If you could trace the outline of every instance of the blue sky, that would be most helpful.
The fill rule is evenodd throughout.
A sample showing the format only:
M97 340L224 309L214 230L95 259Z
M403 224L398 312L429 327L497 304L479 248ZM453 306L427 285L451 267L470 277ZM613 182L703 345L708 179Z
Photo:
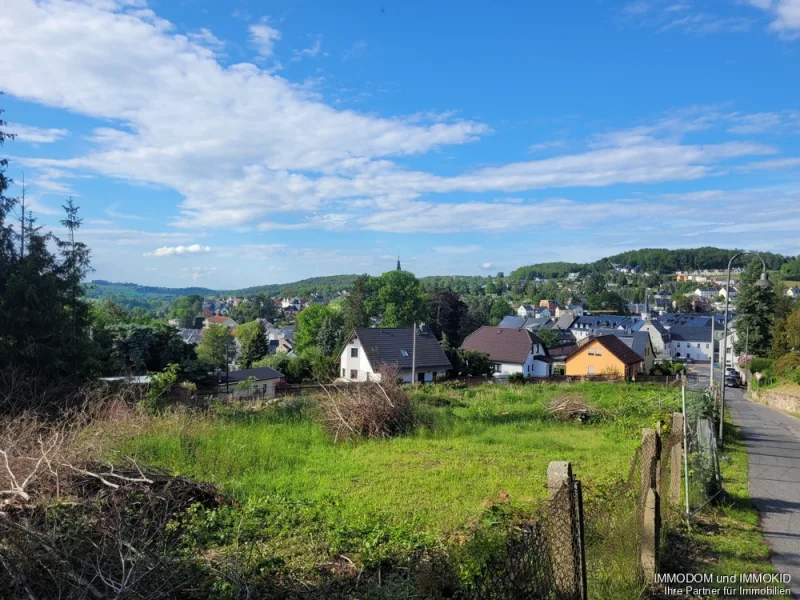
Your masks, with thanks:
M40 222L58 229L59 205L72 193L86 218L80 236L93 248L94 278L170 286L240 287L336 273L379 273L393 267L398 251L405 267L419 275L496 273L539 261L595 259L632 248L718 246L754 248L794 255L800 253L800 0L516 2L495 6L477 2L313 1L232 2L141 0L11 0L0 15L0 31L4 32L0 106L18 138L4 147L12 178L23 180Z

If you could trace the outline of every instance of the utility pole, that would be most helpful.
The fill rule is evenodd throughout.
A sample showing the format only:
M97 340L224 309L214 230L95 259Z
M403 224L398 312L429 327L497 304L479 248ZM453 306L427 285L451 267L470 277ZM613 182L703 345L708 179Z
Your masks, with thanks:
M745 353L745 358L747 361L749 346L749 322L747 322L746 327ZM747 373L748 369L746 367L744 370L745 375L744 377L745 381L745 385L747 385Z
M416 340L416 336L417 326L416 322L413 323L412 338L412 355L411 378L411 384L414 384L416 380L415 377L415 362Z
M711 349L710 372L710 387L712 390L713 395L714 376L715 356L715 316L712 312L711 337Z

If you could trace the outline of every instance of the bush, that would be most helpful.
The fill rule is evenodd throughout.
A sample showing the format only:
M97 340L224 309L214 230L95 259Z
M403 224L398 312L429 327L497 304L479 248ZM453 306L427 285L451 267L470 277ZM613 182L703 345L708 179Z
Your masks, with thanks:
M508 378L508 383L513 384L525 384L525 378L522 373L511 373Z
M397 371L384 367L379 369L382 381L378 382L353 383L337 390L327 389L319 399L324 427L334 436L335 441L354 438L371 438L390 437L406 433L413 428L415 420L410 398L398 381Z
M776 374L782 377L786 377L791 375L791 372L800 367L800 352L792 352L777 359L774 364L774 370Z
M774 362L772 359L759 357L755 357L749 361L748 366L751 373L755 373L759 372L763 373L768 370L772 368Z

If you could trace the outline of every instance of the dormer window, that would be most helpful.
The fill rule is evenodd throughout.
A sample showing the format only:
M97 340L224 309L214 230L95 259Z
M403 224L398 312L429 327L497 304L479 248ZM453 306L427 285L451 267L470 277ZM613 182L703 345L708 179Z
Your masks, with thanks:
M409 356L409 354L407 350L405 349L401 349L401 353L404 358L408 358Z

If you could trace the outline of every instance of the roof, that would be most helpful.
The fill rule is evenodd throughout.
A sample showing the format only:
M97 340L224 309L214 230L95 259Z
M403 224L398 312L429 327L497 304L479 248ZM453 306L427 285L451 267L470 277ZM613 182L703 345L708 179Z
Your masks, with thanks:
M590 346L590 341L596 341L623 363L627 365L637 364L643 362L643 358L634 351L623 341L617 335L601 335L601 336L590 338L585 342L577 347L575 351L567 357L567 361L571 358Z
M102 377L97 380L110 383L142 384L149 384L151 381L151 377L148 375L142 375L140 376L120 376Z
M617 315L586 315L577 317L571 327L583 329L590 329L600 327L616 327L620 324L626 322L632 322L631 318Z
M413 334L413 328L356 328L350 338L357 337L373 369L377 369L379 365L384 364L390 365L401 370L410 370L412 365L412 351L414 347ZM417 331L416 340L415 369L441 367L449 369L452 365L434 335L428 331Z
M559 329L566 330L570 327L577 317L569 313L565 313L560 316L554 323L552 327L554 329Z
M461 349L477 351L487 353L492 361L519 364L524 364L532 350L533 344L543 344L535 334L527 329L517 329L483 326L468 336L461 345Z
M672 339L675 341L703 342L711 342L711 327L701 327L683 326L675 325L669 329Z
M257 380L265 380L280 379L284 377L284 375L277 371L269 367L261 367L259 368L245 369L236 371L232 371L227 374L227 383L237 383L245 380L250 377L253 377ZM221 378L221 382L226 384L226 374L222 373Z
M551 323L551 319L548 317L530 317L508 316L503 318L498 326L501 328L512 328L516 329L523 328L534 331L542 327L546 327Z
M651 325L657 332L663 336L668 335L669 333L662 323L658 320L652 320L643 323L642 327L645 325Z
M234 320L227 316L221 316L212 316L206 320L213 324L224 324L229 320L236 324Z
M205 330L199 329L182 328L178 330L181 337L185 343L190 344L198 344L202 335Z

